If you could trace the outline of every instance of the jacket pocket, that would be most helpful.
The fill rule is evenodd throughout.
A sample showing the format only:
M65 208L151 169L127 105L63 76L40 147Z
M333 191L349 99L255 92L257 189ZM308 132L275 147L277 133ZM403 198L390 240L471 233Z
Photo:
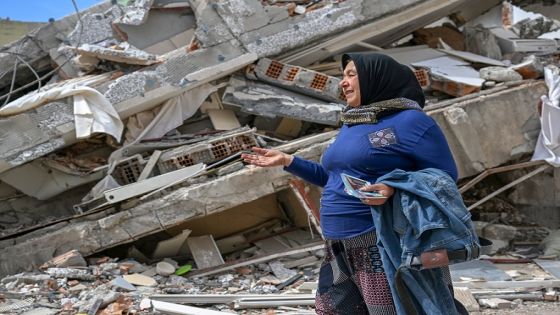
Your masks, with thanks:
M441 212L430 200L422 198L409 198L407 193L401 197L401 204L402 208L401 211L394 211L394 213L402 213L403 215L398 218L394 218L394 225L406 230L406 225L410 225L413 231L414 238L419 239L424 232L431 230L449 228L449 222L446 215Z

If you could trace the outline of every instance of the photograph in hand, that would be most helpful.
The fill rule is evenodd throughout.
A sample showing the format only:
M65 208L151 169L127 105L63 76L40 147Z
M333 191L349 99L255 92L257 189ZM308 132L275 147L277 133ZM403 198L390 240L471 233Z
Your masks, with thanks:
M380 193L375 191L362 191L359 189L370 184L368 181L360 179L344 173L341 173L341 177L344 184L346 193L357 198L387 198Z

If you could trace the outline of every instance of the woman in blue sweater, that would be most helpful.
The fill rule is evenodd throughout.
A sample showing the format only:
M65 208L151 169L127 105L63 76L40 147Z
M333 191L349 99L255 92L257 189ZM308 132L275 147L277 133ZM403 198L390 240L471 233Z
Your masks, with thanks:
M381 205L394 194L393 188L383 184L375 184L361 188L365 191L377 191L385 198L357 198L346 193L341 177L343 173L374 183L377 178L396 169L414 171L429 168L436 168L446 171L453 179L457 179L456 166L444 135L433 119L422 111L425 102L423 93L411 69L382 54L372 53L351 53L342 56L343 78L340 85L346 97L347 105L341 115L342 126L335 140L324 153L320 164L274 150L254 148L254 154L244 154L243 158L248 163L263 167L284 166L285 170L313 184L323 187L320 215L321 226L326 243L326 255L320 271L316 303L316 313L324 314L397 314L376 243L375 228L373 224L370 206Z

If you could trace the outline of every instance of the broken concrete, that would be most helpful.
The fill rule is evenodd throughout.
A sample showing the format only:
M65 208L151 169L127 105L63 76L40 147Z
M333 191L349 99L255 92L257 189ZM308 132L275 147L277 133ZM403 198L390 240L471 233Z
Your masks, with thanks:
M4 253L0 259L0 275L14 274L19 271L35 268L57 255L76 249L84 256L90 255L106 248L129 242L140 237L156 233L177 225L191 219L205 216L232 208L234 206L252 201L287 187L291 176L280 168L267 169L261 168L245 168L237 172L202 184L177 189L143 203L129 210L113 214L109 212L101 212L85 218L70 220L69 224L47 227L21 237L0 242L0 247L4 247ZM305 158L317 160L329 143L318 143L300 151L298 154ZM292 145L290 150L295 150L307 142L303 141Z
M500 82L519 81L523 79L522 75L512 69L501 67L487 67L479 69L480 77L483 79L487 80Z
M80 54L84 56L94 57L101 60L106 60L128 64L137 65L149 65L160 62L156 56L133 48L123 49L105 48L100 46L87 44L84 44L75 50Z
M178 8L171 10L160 10L154 9L150 10L149 14L142 23L137 25L125 24L116 24L122 36L126 38L127 42L136 47L147 52L160 55L185 46L189 44L194 35L196 27L195 18L189 6L182 8ZM166 25L166 27L161 27L161 25Z
M474 6L472 1L456 0L454 1L429 0L425 1L401 1L397 2L375 1L365 1L363 9L363 15L372 17L371 21L361 21L358 25L353 25L354 29L343 32L326 40L314 41L300 49L288 52L278 58L281 61L296 65L305 66L334 55L338 55L343 52L364 50L358 43L363 42L381 47L388 45L417 29L437 20L442 16L445 16L453 12L460 12L467 11L471 18L487 10L497 4L501 0L478 0ZM392 14L386 14L391 10L402 9ZM376 12L374 19L371 12ZM386 13L376 15L382 12Z
M406 34L408 28L417 28L468 1L350 1L322 3L316 7L298 11L298 16L290 16L292 8L267 5L255 0L238 0L211 2L191 0L192 15L184 2L179 4L185 16L172 32L180 31L182 44L194 32L198 36L186 52L181 44L170 45L138 40L147 51L173 51L163 55L164 62L135 71L139 67L124 67L107 82L95 87L109 98L123 119L142 111L151 110L173 97L215 80L218 92L212 96L214 102L232 73L255 61L257 57L280 53L299 62L319 61L322 57L357 46L370 49ZM0 242L5 253L0 259L0 273L10 273L32 267L74 248L86 256L176 227L180 232L186 228L182 225L224 213L262 198L269 198L276 207L282 195L294 193L289 187L291 176L280 169L256 169L237 162L228 166L178 184L166 186L158 193L120 203L112 208L101 208L45 225L35 227L32 232L15 234ZM486 168L506 163L531 152L538 129L538 119L530 105L539 96L531 93L543 90L542 83L524 83L505 85L480 94L427 106L428 113L442 126L459 165L461 178L474 175ZM273 121L264 115L290 118L276 120L296 127L277 126L263 129L290 139L310 132L323 131L325 127L314 124L336 126L341 108L336 80L326 77L319 86L313 85L316 75L292 76L296 83L277 82L295 73L280 71L274 80L266 80L270 60L260 60L269 64L256 70L266 74L255 78L293 91L238 78L233 78L222 99L244 111L258 116L229 112L233 118L254 124ZM49 133L43 135L40 127L22 131L35 133L23 140L10 138L10 145L19 140L28 147L22 152L19 147L11 148L0 171L21 171L39 161L34 159L55 149L46 148L31 155L25 152L49 145L60 137L62 147L75 142L72 118L61 129L54 114L45 128ZM167 13L177 22L180 14L152 10L141 7L124 9L132 14L121 20L135 26L119 24L118 35L132 39L157 20L161 21ZM207 117L202 114L165 137L165 141L182 137L189 138L204 125L212 128ZM323 139L315 144L304 138L288 145L299 149L302 156L317 160L328 143ZM183 149L150 159L152 167L161 159L173 160L172 166L183 167L177 158L195 152ZM21 115L5 119L6 125L33 125L33 117ZM314 213L313 208L296 218L288 208L285 214L290 220L307 223L307 215ZM108 55L105 47L116 44L113 40L100 43L97 56ZM139 170L126 180L148 179L149 171L141 176ZM172 33L155 30L149 37L165 38ZM495 116L509 120L506 128L495 123ZM155 148L163 150L169 148L145 143L145 153ZM230 227L213 227L227 235ZM226 275L217 281L227 283L232 278ZM71 292L83 288L73 282ZM193 236L203 235L197 229L193 228ZM218 100L214 109L223 110ZM274 143L283 143L280 139L270 138ZM26 162L32 162L18 168L9 169ZM104 69L110 63L101 63L99 68ZM224 147L204 147L213 151ZM130 266L123 266L122 272L127 272ZM140 5L152 1L135 1ZM195 17L197 29L191 26ZM312 192L314 200L319 192ZM24 114L36 115L36 111ZM260 142L267 137L256 138ZM170 293L178 289L168 288Z
M68 36L69 43L73 46L78 46L82 44L95 44L107 40L112 39L114 35L112 27L112 21L120 15L118 8L113 6L103 13L88 13L81 15L73 31Z
M120 15L114 22L119 23L130 25L139 25L144 23L148 16L150 10L155 0L134 0L131 5L129 1L126 6L119 6L122 11Z
M205 50L198 50L191 54L179 52L169 57L165 63L148 67L146 71L136 72L121 77L115 81L96 87L99 91L103 93L115 107L121 118L125 118L158 105L170 98L222 76L227 75L255 61L257 57L252 54L244 54L239 48L227 43ZM16 126L21 125L21 132L26 133L27 137L22 137L13 132L11 137L0 139L0 144L8 149L0 153L0 172L30 161L76 142L76 138L73 120L73 115L67 116L54 111L65 103L53 102L28 112L16 116L0 119L0 127L2 123L10 130L18 130ZM49 112L48 119L39 119L35 114ZM31 119L43 122L36 124L25 123ZM67 113L70 107L66 107L61 113ZM45 127L44 122L54 121ZM198 65L206 64L205 69ZM33 129L28 127L39 125Z
M536 104L540 96L546 92L546 87L543 81L530 82L502 91L481 96L468 97L463 102L460 98L452 101L443 102L439 105L428 106L424 109L435 119L445 134L459 169L459 177L467 177L475 175L486 169L498 166L524 154L529 154L533 151L540 128L540 124L536 110L531 104ZM500 117L500 121L506 121L507 125L496 123L496 117ZM438 109L432 108L442 106Z
M341 80L335 77L326 75L322 73L310 70L300 67L286 64L266 58L262 58L253 66L249 67L246 71L246 75L249 79L258 80L306 95L329 102L340 103L345 103L345 98L339 85Z
M248 80L238 77L232 77L228 87L224 93L223 100L224 104L235 106L248 113L256 114L267 117L274 117L278 116L319 123L328 125L337 126L339 122L339 116L345 105L334 103L329 103L262 83Z
M0 69L6 69L10 72L0 78L0 91L4 94L11 81L12 75L12 71L16 58L12 53L23 52L22 58L27 62L39 73L49 70L51 66L49 58L49 53L51 49L58 48L67 35L73 30L78 20L78 16L74 14L36 29L19 40L0 48ZM34 74L23 64L19 64L17 74L16 81L21 82L29 82L35 79ZM82 14L93 14L102 12L111 7L110 3L106 2L90 8L82 12Z

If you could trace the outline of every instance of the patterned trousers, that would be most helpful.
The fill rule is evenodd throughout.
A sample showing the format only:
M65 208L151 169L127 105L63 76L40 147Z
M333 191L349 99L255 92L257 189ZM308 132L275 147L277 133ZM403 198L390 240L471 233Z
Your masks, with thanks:
M318 288L316 298L316 313L322 315L367 315L387 315L396 314L395 308L385 272L382 266L381 257L376 242L375 230L353 238L341 240L326 240L326 255L320 270Z

